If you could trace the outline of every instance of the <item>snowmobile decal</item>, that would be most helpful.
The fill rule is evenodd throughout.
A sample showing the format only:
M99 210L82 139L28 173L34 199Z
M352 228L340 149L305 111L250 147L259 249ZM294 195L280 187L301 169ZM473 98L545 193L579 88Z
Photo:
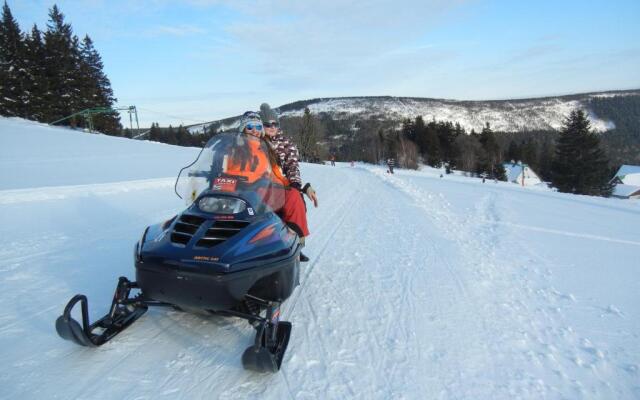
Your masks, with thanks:
M223 192L232 192L236 191L237 179L229 178L216 178L213 183L212 190L215 190Z
M201 256L195 256L194 255L193 260L196 261L215 262L219 261L219 257Z

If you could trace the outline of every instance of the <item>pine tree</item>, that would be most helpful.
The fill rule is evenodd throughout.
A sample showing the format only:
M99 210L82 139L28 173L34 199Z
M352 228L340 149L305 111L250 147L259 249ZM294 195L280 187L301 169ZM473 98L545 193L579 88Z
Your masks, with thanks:
M452 165L456 157L454 144L456 137L456 129L451 122L447 121L448 122L439 122L437 125L437 134L439 142L440 151L441 155L441 162L447 164Z
M498 163L494 165L494 169L493 174L494 179L501 181L507 181L507 178L506 171L503 164L499 163Z
M419 154L428 162L427 148L429 147L427 136L427 126L424 121L422 116L417 116L414 121L412 125L412 134Z
M583 110L573 110L566 120L557 142L556 150L551 171L552 183L560 192L604 196L610 195L612 188L609 182L609 173L608 160L600 145L600 138L591 131L590 123Z
M168 129L164 132L164 140L161 141L168 144L177 144L176 132L172 126L173 125L169 125Z
M415 144L416 140L416 135L414 125L411 120L411 119L408 118L403 120L401 131L403 137L414 142Z
M47 96L48 113L47 118L51 121L65 117L81 110L77 95L78 90L78 67L80 58L77 37L73 36L71 25L64 22L64 16L55 4L49 12L49 18L48 28L44 35L45 47L45 57L47 68L47 76L49 83L49 89ZM62 122L66 125L73 125L78 121L74 120Z
M90 37L86 35L80 47L80 60L78 81L80 90L79 97L82 100L81 109L99 107L112 108L116 100L109 80L103 71L103 64L100 56L94 46ZM94 125L95 129L101 132L112 134L118 134L122 129L119 116L115 113L109 114L102 114L94 116Z
M177 131L176 136L176 143L181 146L191 146L193 143L193 138L191 134L189 132L184 126L180 125Z
M434 120L425 126L424 131L418 138L418 145L428 165L434 167L438 167L441 162L441 154L436 122Z
M27 38L26 43L26 57L29 67L29 81L28 83L30 95L27 118L42 122L46 122L46 99L48 88L48 82L46 74L45 55L44 44L38 27L34 24L31 33Z
M554 153L553 147L549 141L545 141L542 147L540 154L538 165L539 170L538 173L541 178L548 183L551 180L552 172L551 173Z
M161 142L162 140L161 136L161 131L159 127L158 123L152 123L151 126L149 133L149 140L152 141Z
M488 121L479 136L479 140L482 146L483 151L476 169L476 173L481 174L485 174L488 176L495 177L502 167L500 162L502 162L500 148L493 132Z
M522 154L520 146L513 140L512 140L509 145L506 156L506 160L515 162L523 160L522 159Z
M421 153L422 150L419 145L421 138L426 132L426 125L422 117L423 116L416 116L415 121L411 126L411 133L413 137L413 140L418 147L418 149Z
M533 140L529 139L524 144L522 147L522 158L521 160L527 164L535 171L539 170L539 166L538 161L539 158L537 145Z
M13 16L9 7L5 1L2 10L2 20L0 23L0 115L27 117L27 110L25 100L28 105L28 67L25 61L26 50L25 47L25 40L17 22Z

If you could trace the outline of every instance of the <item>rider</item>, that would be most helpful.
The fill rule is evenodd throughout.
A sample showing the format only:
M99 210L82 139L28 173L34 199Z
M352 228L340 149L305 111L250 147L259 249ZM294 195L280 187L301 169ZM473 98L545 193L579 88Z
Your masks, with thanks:
M267 155L271 164L276 168L273 168L274 173L285 187L285 193L284 204L280 210L276 210L285 223L293 230L297 233L300 238L300 242L304 245L305 241L305 237L309 235L308 227L304 202L303 198L298 194L300 189L300 184L299 171L297 180L289 178L289 175L283 176L280 168L279 157L276 150L272 146L268 146L269 155ZM245 134L261 138L264 138L264 126L258 114L254 112L248 111L243 114L240 124L240 130ZM317 207L317 197L311 188L313 197L309 194ZM308 261L308 257L301 253L301 261ZM305 185L308 190L310 185Z

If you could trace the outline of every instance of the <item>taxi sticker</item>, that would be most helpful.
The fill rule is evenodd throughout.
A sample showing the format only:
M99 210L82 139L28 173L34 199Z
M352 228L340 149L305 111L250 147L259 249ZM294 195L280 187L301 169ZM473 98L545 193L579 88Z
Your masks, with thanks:
M214 181L212 185L212 190L215 190L225 192L232 192L236 190L237 179L231 178L217 177Z

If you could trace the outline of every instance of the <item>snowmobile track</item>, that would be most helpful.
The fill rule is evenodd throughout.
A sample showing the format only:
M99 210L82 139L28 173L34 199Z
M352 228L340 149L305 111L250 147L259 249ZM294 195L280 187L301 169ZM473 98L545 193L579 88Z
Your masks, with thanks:
M300 297L304 292L307 282L319 260L320 260L331 242L334 235L340 228L351 211L354 208L361 203L361 199L359 196L357 202L351 202L351 206L347 207L340 207L342 211L339 221L334 226L329 235L327 235L323 245L314 257L314 259L308 267L301 267L304 269L308 269L304 276L299 289L295 298L287 304L291 304L290 309L287 310L287 314L291 315L294 311L297 303ZM348 198L344 201L343 205L349 202ZM359 190L355 190L355 194L359 194Z

